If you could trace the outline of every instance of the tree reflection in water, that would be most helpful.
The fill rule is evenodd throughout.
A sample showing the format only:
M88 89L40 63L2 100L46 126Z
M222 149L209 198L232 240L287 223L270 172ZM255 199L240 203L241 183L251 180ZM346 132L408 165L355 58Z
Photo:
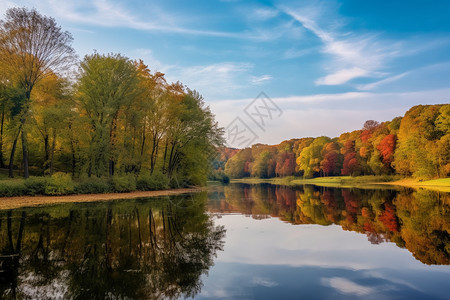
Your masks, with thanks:
M339 225L345 230L365 233L371 243L377 244L387 241L395 242L399 247L408 249L416 259L426 264L450 265L450 194L424 190L415 191L408 189L392 190L381 188L373 190L367 189L344 189L307 186L293 188L266 184L257 185L239 184L232 184L224 187L218 187L210 194L209 210L220 213L239 212L257 219L266 218L272 216L293 224L313 224L328 225L335 224Z
M201 275L207 273L217 252L223 249L224 228L213 224L211 218L205 211L207 196L205 192L190 196L180 196L163 199L131 200L100 203L70 204L39 208L18 209L11 211L0 211L0 299L28 298L119 299L127 298L136 299L148 299L194 297L202 287Z

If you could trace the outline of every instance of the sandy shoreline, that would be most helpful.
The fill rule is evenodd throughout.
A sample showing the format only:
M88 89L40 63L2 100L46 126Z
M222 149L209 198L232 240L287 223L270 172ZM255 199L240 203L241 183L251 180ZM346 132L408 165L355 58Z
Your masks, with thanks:
M25 207L61 203L76 203L87 202L104 201L120 199L127 199L138 198L153 197L175 195L179 194L197 192L202 190L202 188L181 188L179 189L152 191L138 191L126 193L89 194L83 194L60 196L30 196L8 197L0 198L0 210L20 208L21 207Z

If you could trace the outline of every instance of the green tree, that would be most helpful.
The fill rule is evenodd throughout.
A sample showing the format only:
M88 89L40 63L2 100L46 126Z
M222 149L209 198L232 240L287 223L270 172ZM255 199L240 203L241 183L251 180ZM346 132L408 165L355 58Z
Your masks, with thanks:
M324 159L322 155L324 146L332 140L328 137L323 136L315 139L309 146L304 148L301 152L297 160L297 164L299 165L299 169L304 171L304 177L308 178L314 176L314 174L321 174L320 162Z
M137 71L132 61L127 58L117 54L102 55L95 53L85 57L81 64L77 87L77 98L80 109L86 116L86 121L88 125L89 139L90 144L88 151L88 176L94 175L101 176L107 174L114 175L115 169L115 165L118 155L116 151L117 145L116 134L117 136L119 114L123 112L124 108L130 106L139 94Z

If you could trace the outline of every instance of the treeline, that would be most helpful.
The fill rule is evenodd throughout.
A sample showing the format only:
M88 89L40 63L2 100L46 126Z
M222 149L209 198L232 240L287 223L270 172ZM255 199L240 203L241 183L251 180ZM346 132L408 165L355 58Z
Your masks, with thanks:
M364 175L391 175L395 174L423 179L440 178L450 176L450 103L441 105L420 105L412 107L404 116L395 118L391 121L382 123L372 120L366 121L362 129L347 133L343 133L339 137L331 138L324 136L313 138L294 139L282 142L278 145L269 145L257 144L241 150L227 161L224 169L225 173L232 178L254 177L265 178L288 176L302 176L306 178L326 176L349 175L353 176Z
M201 184L206 181L210 166L210 155L223 143L222 132L200 94L179 83L168 83L161 72L153 72L141 61L134 61L119 54L100 54L95 52L79 62L71 46L72 35L61 30L52 18L43 16L36 11L23 8L13 8L6 11L5 19L0 22L0 168L9 168L9 176L13 177L16 169L21 169L25 178L30 175L50 175L57 172L64 172L75 178L120 176L127 174L137 177L165 176L175 187L184 184ZM70 75L72 69L77 70L75 76L63 76L62 74Z

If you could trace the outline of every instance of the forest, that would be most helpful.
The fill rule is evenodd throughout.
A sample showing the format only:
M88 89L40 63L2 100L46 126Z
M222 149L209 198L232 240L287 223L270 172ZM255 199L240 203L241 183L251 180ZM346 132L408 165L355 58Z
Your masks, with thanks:
M397 117L390 121L380 123L371 119L364 123L362 129L344 133L334 138L323 136L315 138L311 137L284 141L277 145L256 144L242 150L226 149L222 152L222 162L218 169L223 168L226 175L232 178L254 177L267 178L289 176L301 176L305 178L346 175L352 176L367 175L397 175L421 179L444 178L450 176L450 104L440 105L418 105L409 109L403 117Z
M132 60L120 54L102 54L95 52L80 60L72 47L72 35L58 26L53 18L42 15L34 9L10 8L0 23L0 168L8 172L8 177L46 176L53 179L55 184L73 179L95 182L95 178L111 178L118 192L123 186L140 184L142 190L161 187L202 184L206 182L210 166L210 157L223 142L222 132L200 94L179 82L169 83L161 72L153 72L140 60Z

